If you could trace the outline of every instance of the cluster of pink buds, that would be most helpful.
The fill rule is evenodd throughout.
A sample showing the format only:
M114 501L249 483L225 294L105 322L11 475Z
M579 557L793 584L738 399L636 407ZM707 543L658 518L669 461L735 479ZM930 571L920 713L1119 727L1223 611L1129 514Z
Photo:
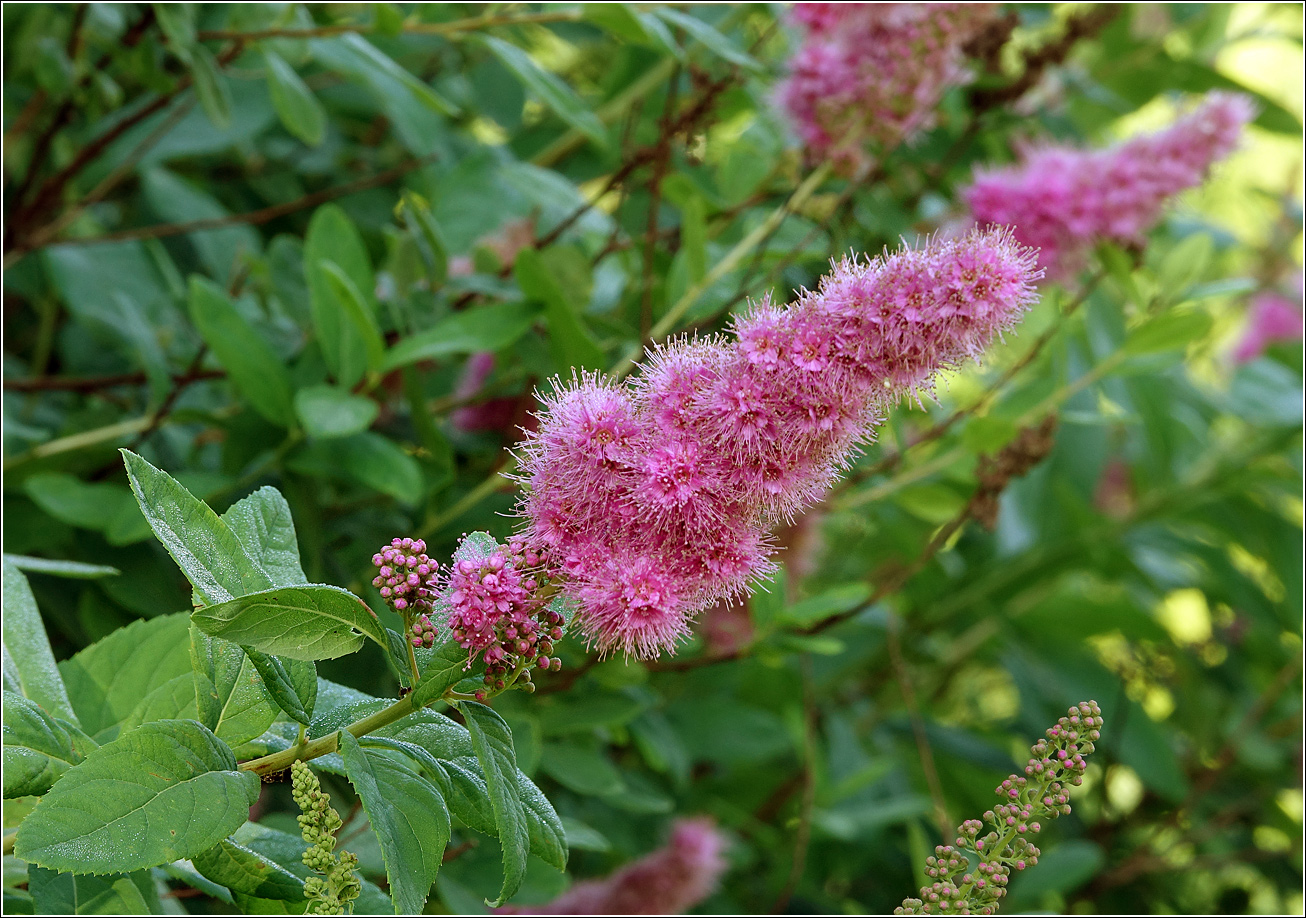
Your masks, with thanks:
M790 74L778 93L808 149L850 171L866 160L866 145L893 148L930 124L944 91L966 80L963 47L993 19L994 4L937 3L933 4L897 3L865 4L843 3L796 4L792 17L807 28L807 36L789 63Z
M469 651L469 664L480 655L485 665L485 685L490 689L503 690L511 673L524 666L523 685L529 685L529 668L560 670L561 661L553 655L553 642L563 637L563 615L548 607L549 589L542 552L515 539L506 546L465 539L439 589L440 601L448 610L448 625L454 640Z
M1012 873L1036 865L1041 853L1030 839L1043 828L1033 817L1053 819L1071 812L1066 785L1079 786L1086 768L1085 757L1093 752L1103 723L1099 706L1091 700L1073 707L1033 747L1023 776L1011 775L994 789L1001 802L983 816L993 829L983 836L984 822L968 819L959 827L955 845L936 846L935 855L927 859L925 874L935 882L921 889L918 897L906 899L894 914L994 914ZM978 866L970 872L970 858L978 859Z
M422 539L395 538L372 557L372 561L378 570L372 582L388 605L407 619L422 616L431 610L433 597L432 582L439 566L425 553L426 545Z
M676 646L696 612L737 595L770 569L768 528L818 501L861 442L868 440L891 403L929 390L936 372L977 356L989 341L1012 326L1033 299L1034 253L1016 244L1006 232L986 231L870 260L848 258L787 309L762 302L736 321L734 340L677 341L655 351L632 386L587 375L557 386L520 454L527 544L548 549L553 566L565 575L558 589L577 602L576 625L600 650L649 657Z
M1160 133L1140 136L1106 149L1084 150L1052 145L1030 146L1020 150L1020 164L1002 169L979 169L965 196L973 217L982 225L1012 225L1020 242L1039 248L1040 264L1059 279L1073 276L1083 265L1094 245L1103 240L1140 245L1144 233L1157 222L1167 201L1178 193L1201 184L1212 164L1228 155L1237 144L1242 128L1256 113L1247 96L1225 92L1211 92L1199 107Z

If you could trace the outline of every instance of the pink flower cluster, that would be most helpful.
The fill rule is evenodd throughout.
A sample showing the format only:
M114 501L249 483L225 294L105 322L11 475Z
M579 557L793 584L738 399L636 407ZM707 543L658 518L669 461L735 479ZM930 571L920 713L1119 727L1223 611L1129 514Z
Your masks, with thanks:
M1266 291L1257 295L1251 300L1247 327L1233 355L1235 361L1241 363L1250 361L1261 355L1274 342L1297 340L1303 338L1303 315L1300 300L1294 301L1278 293Z
M995 5L958 3L813 3L795 5L792 18L807 27L806 38L790 62L790 74L780 88L779 99L794 121L805 145L819 155L833 160L847 172L865 162L867 143L890 149L931 124L936 107L945 90L966 80L962 46L990 22Z
M1202 182L1210 166L1233 151L1243 127L1254 115L1253 106L1244 95L1212 91L1197 109L1159 133L1138 137L1111 148L1087 151L1051 145L1023 148L1019 165L978 172L965 197L972 214L981 225L1012 225L1019 241L1040 249L1040 264L1059 277L1071 276L1080 269L1093 246L1102 239L1136 244L1156 222L1167 199Z
M396 538L371 558L378 571L372 582L388 605L405 617L418 616L431 611L433 594L429 584L438 567L425 552L425 541L408 538Z
M884 409L897 398L929 389L934 374L980 352L990 339L1013 324L1033 298L1034 254L1001 231L987 231L871 260L846 259L787 309L762 302L736 323L733 340L677 341L655 351L632 387L585 374L546 399L538 430L526 438L519 461L529 492L524 501L527 543L547 552L565 579L559 589L578 603L575 623L601 650L653 657L687 635L693 614L719 600L738 595L770 568L767 529L820 499L860 441L868 440Z
M468 539L460 547L439 592L440 600L448 609L448 624L454 640L469 651L469 662L481 655L485 664L485 684L496 689L505 688L505 676L519 665L558 670L561 661L548 655L553 651L552 641L562 638L563 617L546 606L540 553L515 540L508 545L488 547Z
M727 841L708 818L680 819L674 824L670 841L666 846L631 863L603 879L578 883L554 901L542 906L500 908L498 913L573 915L682 914L711 894L726 867L723 854Z

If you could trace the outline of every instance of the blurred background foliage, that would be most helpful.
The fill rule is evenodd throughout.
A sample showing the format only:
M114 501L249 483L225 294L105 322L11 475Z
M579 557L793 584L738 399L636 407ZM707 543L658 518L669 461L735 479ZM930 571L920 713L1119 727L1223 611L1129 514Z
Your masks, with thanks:
M773 98L796 34L781 5L261 4L4 6L4 552L113 566L119 574L83 580L30 577L61 659L133 620L188 608L189 588L142 521L115 450L130 445L221 510L263 483L290 499L310 579L345 585L374 601L366 573L374 547L396 535L424 535L441 558L471 529L508 534L516 494L500 474L538 386L574 367L609 368L651 331L716 331L749 298L815 284L833 256L912 241L955 219L974 164L1011 161L1015 139L1044 136L1095 146L1166 124L1191 93L1241 86L1261 107L1240 151L1173 207L1144 252L1104 251L1074 284L1043 284L1042 302L982 366L951 376L935 404L901 406L828 502L781 534L783 573L741 609L713 611L681 654L652 664L594 660L573 640L537 695L496 699L517 737L518 757L566 818L575 878L603 874L656 844L673 814L712 814L732 837L731 869L704 911L886 912L923 882L922 861L946 830L990 807L992 789L1066 705L1095 697L1107 724L1072 816L1044 831L1042 863L1014 880L1005 910L1301 912L1302 344L1279 344L1249 363L1232 360L1251 294L1278 289L1301 301L1302 9L1299 4L1016 5L1009 39L977 60L978 81L946 95L936 129L883 157L862 183L834 178L786 206L810 169ZM968 514L980 460L1050 413L1057 422L1047 457L1000 493L996 514ZM499 884L495 842L455 843L431 907L473 911ZM324 676L384 696L395 686L378 652L322 666ZM517 903L548 901L569 879L535 863ZM289 790L270 786L264 820L289 820ZM377 851L345 829L370 878L384 877ZM202 897L172 899L197 912L218 904ZM349 787L324 778L346 812Z

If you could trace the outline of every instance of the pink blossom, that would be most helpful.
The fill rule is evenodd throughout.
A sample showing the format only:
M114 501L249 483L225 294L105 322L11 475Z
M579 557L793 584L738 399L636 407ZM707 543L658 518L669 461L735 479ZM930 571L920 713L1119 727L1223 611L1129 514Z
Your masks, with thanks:
M516 406L515 399L501 398L487 400L457 408L450 414L450 421L455 428L466 432L496 430L501 431L509 429ZM453 396L458 399L471 399L481 393L494 368L496 356L489 352L479 352L468 357L454 390Z
M1164 205L1173 195L1202 183L1211 165L1229 154L1236 145L1242 128L1255 112L1245 95L1212 91L1198 108L1163 132L1137 137L1111 148L1087 151L1049 145L1024 147L1020 152L1020 163L1012 167L979 170L965 196L972 214L981 225L1012 225L1018 241L1040 249L1040 264L1060 278L1070 276L1079 270L1094 245L1102 239L1137 244L1160 217Z
M929 391L935 373L977 355L992 338L1011 327L1033 298L1034 254L1001 231L987 231L873 259L846 258L812 291L782 310L764 302L736 321L734 340L678 341L655 349L633 386L617 386L592 376L575 377L546 398L538 429L527 436L518 460L528 491L522 505L527 543L547 549L564 577L558 588L577 603L575 626L601 649L651 657L687 636L693 615L721 599L738 595L771 568L767 529L818 502L861 443L869 440L891 403Z
M953 3L921 4L904 3L854 4L796 4L792 18L807 27L809 33L790 61L790 74L779 89L779 100L790 115L808 148L850 170L865 161L867 143L891 148L931 124L934 110L945 90L966 80L962 46L986 26L993 16L994 5Z
M651 915L683 913L710 895L727 866L724 856L726 840L709 818L678 819L667 845L626 865L604 879L584 881L576 884L552 902L540 906L499 908L502 914Z
M1248 325L1233 355L1235 361L1241 363L1250 361L1260 356L1272 343L1302 339L1303 334L1303 315L1300 300L1294 301L1278 293L1266 291L1259 294L1252 299Z

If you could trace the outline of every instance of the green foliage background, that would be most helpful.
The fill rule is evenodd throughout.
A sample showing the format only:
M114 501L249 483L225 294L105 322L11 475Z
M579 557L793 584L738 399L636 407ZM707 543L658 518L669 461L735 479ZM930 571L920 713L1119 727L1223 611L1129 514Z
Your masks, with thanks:
M1236 84L1256 95L1261 112L1242 149L1174 207L1143 253L1106 249L1074 284L1052 285L1015 335L941 388L939 404L900 406L844 484L781 538L785 570L734 624L751 634L721 663L701 639L654 665L596 659L569 638L562 673L494 702L515 735L518 761L562 814L573 853L565 875L532 858L517 904L548 901L572 879L603 874L654 846L674 814L712 814L732 838L731 869L704 911L886 912L923 882L921 864L947 825L981 814L1026 747L1072 702L1095 697L1107 724L1073 815L1044 831L1042 863L1014 881L1005 911L1301 911L1302 349L1297 341L1241 366L1230 361L1249 293L1279 287L1301 297L1301 5L1126 5L1062 50L1023 94L1012 93L1033 51L1056 43L1080 5L1020 5L1015 33L973 86L948 93L935 130L884 157L867 182L831 178L791 200L811 172L772 98L795 34L778 5L676 7L481 4L5 5L4 553L112 567L55 577L23 561L59 660L142 620L189 609L191 589L153 537L128 487L117 447L132 447L220 511L266 483L287 495L308 580L345 586L381 609L368 578L371 553L394 535L422 535L446 559L464 531L510 532L515 492L499 474L538 387L555 375L614 366L652 330L715 331L749 298L815 284L833 256L911 241L952 218L973 164L1009 161L1014 139L1046 135L1092 146L1168 123L1182 95ZM1002 493L993 531L965 519L979 460L1052 411L1059 421L1050 455ZM457 825L431 907L475 911L501 884L497 843ZM159 899L160 891L202 881L176 871L95 891L117 906L222 909L214 898ZM397 684L373 644L318 669L333 682L392 698ZM5 906L59 908L62 874L36 880L6 854ZM369 881L385 878L381 856L355 807L343 833ZM266 786L263 824L294 829L288 786ZM467 355L490 351L496 366L480 391L458 389ZM495 402L500 423L485 431L452 423L456 409ZM343 814L356 799L343 779L322 776ZM27 810L22 799L5 803L6 833Z

